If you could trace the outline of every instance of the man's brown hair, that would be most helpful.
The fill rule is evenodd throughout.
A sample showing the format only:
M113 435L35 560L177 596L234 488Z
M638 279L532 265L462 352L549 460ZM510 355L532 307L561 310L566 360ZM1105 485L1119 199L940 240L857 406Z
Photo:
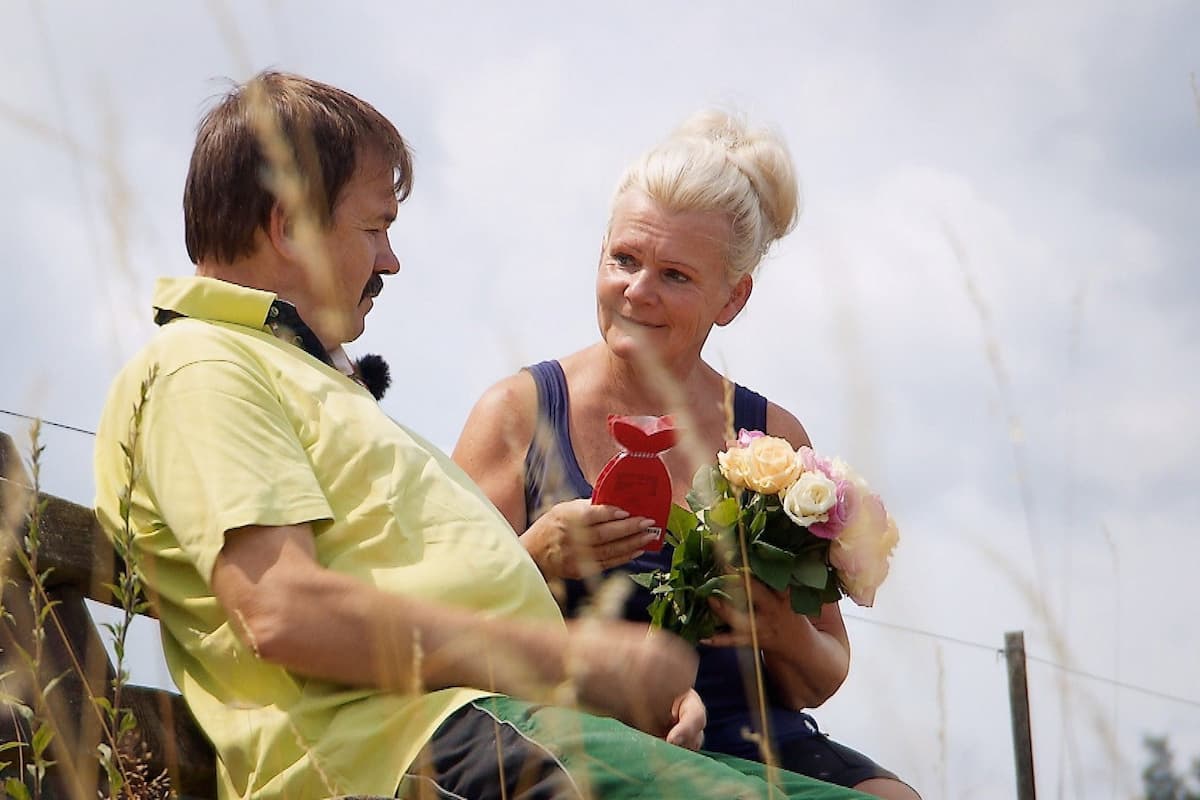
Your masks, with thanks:
M373 107L345 91L293 74L265 71L231 91L201 119L186 181L183 201L187 252L194 264L209 258L226 264L252 252L255 232L267 225L273 205L280 201L288 212L305 215L321 225L328 225L340 194L363 156L380 157L395 170L395 194L401 203L412 189L412 157L408 146L394 126Z

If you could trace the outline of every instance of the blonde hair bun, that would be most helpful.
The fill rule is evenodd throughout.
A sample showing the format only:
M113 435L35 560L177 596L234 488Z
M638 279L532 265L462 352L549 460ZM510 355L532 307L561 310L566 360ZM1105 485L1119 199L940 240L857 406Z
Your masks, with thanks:
M752 274L771 245L794 228L800 212L800 196L793 163L784 140L768 128L751 128L742 116L716 109L702 111L688 118L673 134L629 167L617 187L616 198L633 187L641 190L663 206L674 211L716 211L728 214L733 222L729 252L729 270L735 275Z

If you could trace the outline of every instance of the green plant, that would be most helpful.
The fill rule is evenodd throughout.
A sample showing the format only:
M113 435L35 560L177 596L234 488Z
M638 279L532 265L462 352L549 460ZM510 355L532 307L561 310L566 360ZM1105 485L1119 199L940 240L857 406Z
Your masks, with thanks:
M93 698L93 702L105 716L112 741L98 744L98 760L105 773L109 798L146 797L145 791L134 791L136 785L144 789L153 784L166 784L165 776L156 776L148 781L145 772L145 747L137 733L135 715L122 704L122 694L130 676L125 665L127 636L134 617L149 610L140 575L136 567L135 536L132 521L133 494L141 473L136 455L144 408L157 374L157 365L152 365L146 379L142 381L130 420L128 440L120 445L124 456L125 480L118 500L122 526L112 543L121 564L115 583L105 584L120 606L122 613L119 622L103 624L111 637L115 660L111 699L104 697Z
M745 605L744 571L776 590L789 590L793 608L797 613L818 614L822 603L835 602L842 596L835 571L827 565L829 542L810 535L787 519L778 496L743 490L731 485L716 466L701 467L686 498L691 511L673 505L669 519L667 539L674 548L670 571L637 574L632 579L651 590L654 599L650 607L652 625L673 631L692 644L715 633L719 621L708 605L709 597L718 597Z
M31 481L26 502L26 529L21 546L12 549L28 584L26 595L30 615L29 648L17 643L12 646L21 668L19 676L11 669L0 677L5 681L19 678L28 685L32 703L24 702L14 694L5 691L1 698L13 712L21 717L29 733L28 741L19 740L4 745L4 751L14 751L19 775L5 778L3 786L7 796L24 800L41 798L48 769L56 763L49 755L57 733L49 709L49 697L66 673L61 673L42 683L42 670L46 625L56 603L47 597L43 587L51 572L39 568L42 526L41 521L47 502L40 499L41 458L45 448L41 443L41 422L35 419L30 429L30 455L28 464ZM18 622L11 609L0 608L5 624L16 626ZM13 762L0 762L0 773L11 766ZM7 585L20 586L17 582L6 576Z
M13 644L18 668L0 674L0 688L11 682L19 683L24 692L0 690L0 703L24 724L12 726L19 733L16 741L0 744L0 796L24 800L38 800L44 795L47 772L58 763L49 756L59 739L49 701L50 694L73 669L88 687L77 653L70 653L71 667L42 684L40 679L45 669L44 648L48 624L60 625L53 611L57 603L45 592L50 570L39 569L43 515L48 503L40 498L40 471L43 448L40 443L40 424L35 422L31 431L30 479L22 545L12 550L23 575L20 582L6 576L7 586L29 586L26 595L32 630L23 638L30 645ZM127 635L134 616L149 610L137 564L132 517L134 488L141 474L136 455L143 410L158 371L153 366L142 384L131 416L128 440L120 445L125 456L125 479L120 498L122 528L113 541L120 564L113 583L106 585L122 610L119 621L102 625L110 635L116 663L108 697L88 697L100 716L102 741L97 745L96 760L103 774L103 785L85 789L73 772L62 777L75 796L86 797L94 791L113 800L148 800L168 797L171 793L167 774L150 775L150 754L137 728L136 717L123 701L123 693L130 676L125 664ZM19 624L18 617L0 604L0 618L15 629ZM18 774L4 776L15 765Z

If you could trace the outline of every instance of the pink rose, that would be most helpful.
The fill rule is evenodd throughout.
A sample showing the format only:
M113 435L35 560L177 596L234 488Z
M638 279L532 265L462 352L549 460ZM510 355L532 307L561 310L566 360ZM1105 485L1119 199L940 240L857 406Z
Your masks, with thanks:
M839 480L842 476L835 473L832 463L827 459L817 455L813 449L807 446L802 446L797 452L798 457L805 471L818 471L822 473L833 480Z
M763 432L755 430L754 431L750 431L743 428L739 430L736 442L739 447L749 447L752 441L765 435Z
M877 589L888 575L890 557L899 539L898 530L878 496L864 492L840 533L830 543L829 559L847 593L860 606L872 606ZM850 494L857 488L852 487Z

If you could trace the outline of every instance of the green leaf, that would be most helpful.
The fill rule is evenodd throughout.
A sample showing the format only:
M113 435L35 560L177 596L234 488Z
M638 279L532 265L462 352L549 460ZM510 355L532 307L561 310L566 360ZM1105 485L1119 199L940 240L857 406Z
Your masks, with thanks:
M794 556L786 550L766 542L761 541L757 541L751 544L751 552L756 553L762 557L775 561L784 562L790 567L794 561Z
M830 570L829 575L828 582L821 594L821 598L823 602L828 603L838 602L844 594L848 594L843 590L834 570Z
M819 558L805 558L795 562L792 572L792 578L795 583L820 591L828 585L830 572L826 564Z
M25 743L20 741L11 741L9 742L0 743L0 752L4 752L8 750L20 748L25 746Z
M644 588L651 589L659 583L660 571L656 570L648 572L630 574L629 577L634 583Z
M31 743L35 759L40 757L46 750L54 738L55 732L48 724L44 723L38 726L33 735Z
M738 582L738 575L729 574L727 575L720 575L709 579L699 586L696 590L697 597L706 598L714 594L728 598L730 595L722 588L728 584Z
M34 777L36 781L40 783L44 778L46 770L49 766L53 766L56 762L52 761L38 761L26 765L26 769L29 774Z
M61 681L71 674L71 670L67 669L51 679L42 690L44 695L48 695Z
M667 527L669 531L676 535L680 539L696 530L700 523L699 519L696 514L675 504L671 504Z
M767 513L760 508L755 512L749 528L750 535L756 537L763 532L766 527L767 519Z
M27 721L32 721L34 714L33 708L15 699L12 700L7 700L6 704L15 710L21 717Z
M783 591L790 582L792 570L792 561L790 555L768 544L756 542L750 550L750 567L755 577L777 591Z
M716 528L729 528L735 526L741 512L740 506L735 498L726 497L715 504L705 512L705 522L710 526Z
M728 496L730 489L729 483L720 472L719 467L713 463L703 466L696 472L692 483L692 487L686 498L688 505L694 512L710 507L722 497Z
M822 600L820 590L805 586L792 586L790 592L790 599L792 610L796 613L811 616L817 615L821 612Z
M30 800L30 793L27 787L18 779L13 776L5 780L4 787L6 794L14 800Z

